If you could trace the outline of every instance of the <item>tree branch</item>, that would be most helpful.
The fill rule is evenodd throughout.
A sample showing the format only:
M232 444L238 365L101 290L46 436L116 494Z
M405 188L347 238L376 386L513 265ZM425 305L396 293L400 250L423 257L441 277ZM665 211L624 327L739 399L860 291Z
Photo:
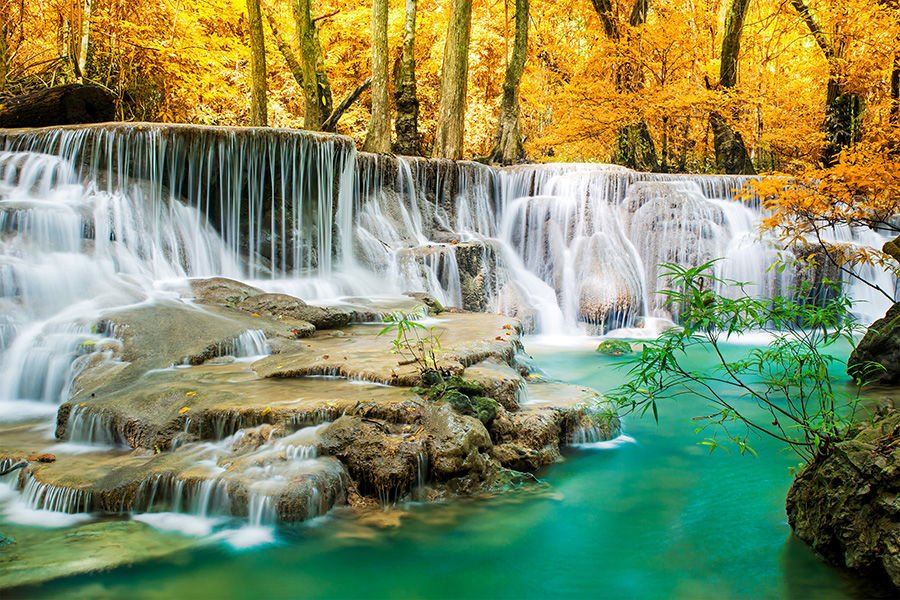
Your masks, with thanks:
M343 115L358 99L363 92L371 86L372 78L370 77L363 82L342 100L325 121L322 126L322 131L329 132L335 132L338 121Z

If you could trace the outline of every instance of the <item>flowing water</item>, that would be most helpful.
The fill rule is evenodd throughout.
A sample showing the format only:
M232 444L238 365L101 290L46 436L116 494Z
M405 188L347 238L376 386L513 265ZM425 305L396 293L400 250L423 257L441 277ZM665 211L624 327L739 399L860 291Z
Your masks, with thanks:
M0 134L0 422L45 418L50 438L57 405L68 398L73 379L85 365L113 358L122 341L102 316L112 308L179 299L189 277L226 276L325 305L350 296L397 296L407 291L428 292L446 305L516 315L530 331L574 341L586 333L646 337L675 315L660 303L660 262L698 263L720 257L717 274L751 283L755 294L786 294L803 274L768 269L778 254L776 244L756 233L761 214L755 204L734 199L745 178L643 174L605 165L536 165L494 170L479 164L359 155L349 139L285 131L146 125L116 125ZM249 492L247 522L222 524L227 498L217 477L198 482L147 480L139 522L213 542L188 554L31 590L51 595L190 597L200 578L222 597L283 596L301 589L304 596L519 596L598 594L651 597L725 595L750 597L852 592L839 576L790 539L782 508L791 460L768 447L760 460L701 455L686 419L693 407L679 405L664 428L628 420L628 440L576 449L565 463L546 471L546 491L513 494L503 499L408 507L395 527L370 526L337 513L297 528L278 528L273 496L288 477L313 474L336 482L333 458L312 456L309 443L260 448L260 466ZM17 491L1 481L5 518L20 523L75 524L91 517L34 510L86 507L89 498L58 494L31 480ZM557 350L542 356L555 376L604 390L616 379L606 360L585 352ZM66 452L123 451L101 415L74 410ZM271 352L262 332L248 329L216 352L245 361ZM887 301L864 286L847 282L864 321L884 313ZM199 448L187 448L202 471L229 454L224 441ZM873 231L834 231L837 240L878 246L882 237ZM313 485L307 497L310 516L323 513L322 489ZM295 458L280 472L265 461L276 450ZM891 291L897 282L881 272L863 273ZM150 513L160 493L174 512ZM235 549L264 544L240 555Z
M71 578L20 591L23 597L70 598L176 598L205 597L238 598L375 598L487 598L598 597L659 598L854 598L870 594L840 571L823 564L808 547L792 537L783 510L794 456L780 452L779 444L760 439L756 445L760 458L707 452L698 442L691 418L705 409L701 402L683 401L663 407L658 428L650 419L626 418L623 439L570 450L562 464L553 465L540 475L547 487L485 499L409 505L360 519L338 512L304 525L281 529L269 544L242 550L218 543L178 553L170 557L109 572ZM550 375L602 389L615 385L624 376L614 360L591 351L527 345ZM695 355L692 366L701 367L710 359ZM265 520L264 500L260 502L260 520Z

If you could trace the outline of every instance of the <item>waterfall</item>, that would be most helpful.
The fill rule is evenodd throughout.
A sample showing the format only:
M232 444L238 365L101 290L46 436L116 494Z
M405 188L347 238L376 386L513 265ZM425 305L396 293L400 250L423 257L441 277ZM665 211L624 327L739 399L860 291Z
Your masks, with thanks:
M747 177L646 174L611 165L571 164L531 165L497 169L474 163L358 154L349 138L284 130L224 128L150 124L110 124L57 129L0 132L0 391L0 402L56 403L65 397L81 356L104 339L91 327L102 310L166 296L167 282L214 275L243 279L263 288L323 303L350 296L395 296L407 292L427 292L447 306L501 312L520 318L528 330L549 333L602 333L656 319L678 318L660 301L660 262L695 264L719 257L717 275L751 283L753 292L769 296L785 292L799 280L793 269L770 270L780 250L777 243L758 234L759 208L734 199ZM847 290L865 303L859 311L866 322L883 313L886 301L858 282L847 281ZM876 231L834 231L836 239L877 246L882 241ZM249 334L236 342L238 355L265 354L265 342ZM864 274L891 290L896 285L889 275L873 272Z

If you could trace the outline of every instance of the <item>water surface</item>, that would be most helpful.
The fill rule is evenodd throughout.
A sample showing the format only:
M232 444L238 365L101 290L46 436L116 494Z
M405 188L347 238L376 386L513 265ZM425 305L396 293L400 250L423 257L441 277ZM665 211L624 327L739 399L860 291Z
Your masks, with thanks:
M788 469L798 461L774 442L757 440L758 458L708 451L700 445L690 417L703 413L703 401L685 399L663 407L659 427L650 419L626 418L625 429L631 441L601 449L572 449L563 461L540 474L547 487L493 498L411 506L361 519L340 511L313 523L280 531L275 543L242 550L215 542L156 561L99 574L78 576L19 592L29 597L154 599L159 598L532 598L555 597L699 598L849 598L866 595L847 574L823 564L808 547L792 537L784 512L784 498L791 480ZM549 375L606 391L623 379L614 359L599 356L589 350L531 346L530 350Z

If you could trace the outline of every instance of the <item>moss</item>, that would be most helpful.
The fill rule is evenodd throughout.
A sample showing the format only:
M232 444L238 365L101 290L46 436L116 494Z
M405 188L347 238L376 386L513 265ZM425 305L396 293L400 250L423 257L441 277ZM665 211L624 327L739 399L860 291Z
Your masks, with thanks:
M470 397L478 396L482 396L486 393L484 387L480 384L474 381L464 379L458 375L454 375L444 379L444 385L449 389L455 389Z
M628 341L612 339L601 341L596 350L599 353L610 356L620 356L632 353L632 347Z
M490 398L483 396L468 396L460 391L455 389L449 389L440 396L440 401L448 403L456 412L464 415L476 417L485 424L489 424L496 418L498 410L498 405L496 401Z

